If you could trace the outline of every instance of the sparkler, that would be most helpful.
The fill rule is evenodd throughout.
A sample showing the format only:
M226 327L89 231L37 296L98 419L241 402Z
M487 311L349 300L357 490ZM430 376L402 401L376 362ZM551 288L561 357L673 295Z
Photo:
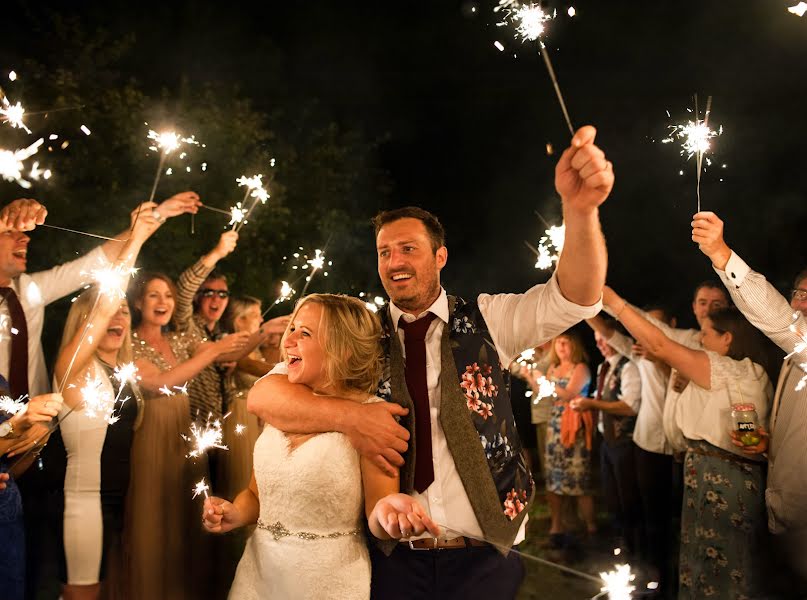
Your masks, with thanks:
M545 235L541 237L537 248L526 242L525 243L536 255L536 261L535 268L543 270L552 268L558 261L565 243L565 225L559 226L551 226L545 231Z
M90 418L101 418L111 425L119 420L119 416L114 414L117 398L105 388L103 379L96 377L92 377L88 374L86 378L85 385L80 389L85 415Z
M380 296L374 296L373 301L365 300L365 305L367 309L376 314L380 308L385 304L384 298ZM363 292L361 292L358 297L362 299L371 297L370 295Z
M677 138L681 140L681 155L686 155L689 161L694 155L696 159L697 179L696 189L697 201L697 211L700 212L701 208L700 186L703 169L704 156L711 148L710 140L723 132L722 125L716 132L708 127L708 122L711 110L711 95L707 99L707 103L703 121L700 120L697 99L695 95L695 120L684 124L670 125L671 135L661 141L669 144ZM706 157L706 164L710 165L711 161Z
M221 420L217 419L211 423L210 419L211 415L209 415L204 425L200 426L195 422L191 424L190 432L190 436L182 435L183 439L193 445L192 449L186 456L186 458L196 458L207 452L210 448L216 448L228 450L227 446L223 445L223 434Z
M19 128L31 134L31 130L27 127L23 121L25 110L19 102L13 105L8 100L5 96L2 96L2 100L0 100L0 117L14 128Z
M251 177L241 176L237 180L239 187L243 186L247 188L242 202L237 204L238 213L235 206L232 209L232 216L230 224L233 224L233 228L237 233L246 222L249 216L259 202L264 205L270 196L269 192L265 188L262 181L263 174L258 174ZM255 198L250 207L245 212L241 208L242 203L246 202L249 197Z
M306 283L301 293L301 297L304 297L311 281L318 270L322 270L325 265L325 256L321 249L315 249L315 254L314 258L308 259L302 268L306 269L310 266L312 270L306 278ZM324 276L328 275L328 271L323 271ZM332 265L331 260L327 264L328 266Z
M789 13L802 17L807 11L807 3L802 1L795 5L787 8Z
M12 151L8 150L0 149L0 176L7 181L14 182L26 189L31 188L31 182L24 178L23 173L25 167L23 162L38 152L40 146L44 143L44 139L41 138L25 148Z
M27 395L24 395L15 400L8 396L0 396L0 411L13 415L24 413L27 409Z
M615 570L599 573L604 585L601 589L601 594L608 594L609 600L630 600L635 587L631 582L635 579L635 575L631 573L629 564L616 564Z
M193 490L194 492L192 499L196 499L195 498L203 493L205 498L209 497L208 495L209 487L206 483L204 476L200 481L196 483Z
M246 426L242 424L236 424L235 429L235 434L238 435L242 435L245 430L246 430Z
M88 274L98 287L99 293L113 299L116 298L121 300L125 299L128 279L136 274L137 269L132 267L127 267L121 264L116 264L110 267L104 267L93 270Z
M498 25L505 25L508 19L515 24L516 38L521 37L522 41L538 41L540 48L539 52L542 57L550 77L565 120L571 136L574 136L574 129L548 53L548 48L540 39L546 30L546 23L555 17L556 13L550 14L546 13L538 4L521 5L517 0L499 0L498 5L494 8L494 12L504 11L507 19Z
M166 158L172 152L178 148L184 143L189 144L200 145L193 135L189 137L183 137L175 132L167 131L160 133L150 129L146 138L154 141L149 150L160 153L160 156L155 177L149 199L149 202L153 202ZM139 207L132 228L139 217L140 209Z

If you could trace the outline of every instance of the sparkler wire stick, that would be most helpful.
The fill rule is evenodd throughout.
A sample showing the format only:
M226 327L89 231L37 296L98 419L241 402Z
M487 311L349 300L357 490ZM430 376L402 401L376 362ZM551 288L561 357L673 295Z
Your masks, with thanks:
M697 198L697 211L701 212L700 186L704 151L699 151L697 157L697 167L698 171L697 176L696 190ZM711 109L712 96L708 96L705 114L703 124L708 131L708 121ZM698 120L698 112L697 95L695 95L696 119L696 123Z
M219 208L203 204L202 203L201 207L207 210L223 214L229 216L231 216L231 211L224 210Z
M126 242L128 239L119 240L116 238L109 237L91 233L52 225L42 223L44 224L37 225L37 227L44 227L64 231L91 237L105 240Z
M540 52L548 71L568 128L571 136L574 137L574 129L562 94L549 56L548 49L544 43L540 42L541 46Z
M489 544L501 550L511 552L544 565L566 572L601 585L602 579L589 574L530 554L516 550L509 546L505 546L481 537L470 536L466 532L463 536L470 539ZM435 523L440 527L447 530L451 528L439 523Z

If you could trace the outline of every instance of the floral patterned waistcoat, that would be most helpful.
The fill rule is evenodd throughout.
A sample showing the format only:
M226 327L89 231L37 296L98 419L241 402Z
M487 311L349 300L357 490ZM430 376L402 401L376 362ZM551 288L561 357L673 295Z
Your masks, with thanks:
M511 547L526 514L525 509L534 495L534 482L521 454L522 447L517 433L509 396L509 372L501 366L498 355L484 319L476 303L449 296L449 319L443 330L441 345L441 401L440 420L448 446L478 522L485 538L506 550ZM400 479L402 492L412 493L414 484L415 447L414 406L406 386L404 360L400 339L394 332L388 306L381 311L383 332L384 368L378 395L386 400L395 402L409 409L409 413L401 422L410 432L411 437Z
M628 442L632 439L636 421L636 416L625 416L613 415L603 411L602 413L603 427L603 436L606 443L610 445L617 443L621 443ZM622 357L613 369L602 392L602 401L607 402L615 402L619 400L618 396L621 391L621 386L622 372L629 359L626 357Z

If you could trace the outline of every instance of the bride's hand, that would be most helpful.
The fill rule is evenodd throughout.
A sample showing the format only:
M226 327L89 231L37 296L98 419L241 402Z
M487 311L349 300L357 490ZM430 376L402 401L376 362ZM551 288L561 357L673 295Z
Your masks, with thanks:
M221 498L211 496L205 499L203 510L202 523L206 530L212 533L224 533L240 527L239 512L235 506L230 502Z
M389 495L379 500L374 509L378 522L391 538L396 539L418 536L427 531L437 538L440 534L440 528L427 514L420 504L410 496L400 493Z

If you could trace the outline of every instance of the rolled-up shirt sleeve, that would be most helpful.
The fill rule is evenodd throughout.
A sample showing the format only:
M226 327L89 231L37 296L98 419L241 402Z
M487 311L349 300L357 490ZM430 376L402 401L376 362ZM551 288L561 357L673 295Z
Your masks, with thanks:
M617 398L629 406L634 413L638 414L641 401L641 378L637 366L632 362L627 362L622 369L620 392Z
M502 364L508 365L522 350L534 347L561 333L582 320L592 317L599 313L602 307L601 300L591 306L582 306L569 301L563 296L554 273L547 283L539 284L522 294L482 294L478 296L479 307L491 334Z

